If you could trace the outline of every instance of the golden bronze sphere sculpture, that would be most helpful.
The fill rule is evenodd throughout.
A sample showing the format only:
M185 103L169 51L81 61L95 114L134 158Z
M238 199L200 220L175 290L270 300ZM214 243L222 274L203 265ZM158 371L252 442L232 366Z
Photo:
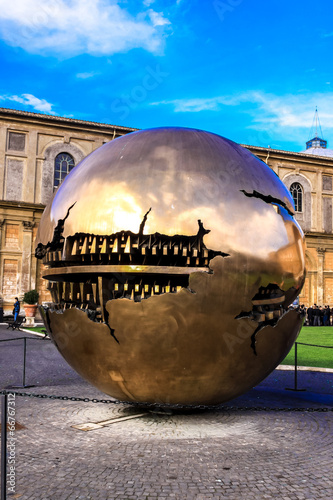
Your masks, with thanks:
M48 280L53 302L51 307L42 309L45 325L62 355L79 374L102 391L120 400L176 405L217 404L236 397L260 382L283 360L298 335L302 322L300 314L289 307L301 290L305 277L305 254L303 233L293 216L294 208L290 193L272 170L246 149L220 136L199 130L169 127L135 132L109 142L91 154L69 173L43 214L36 239L36 256L44 261L43 277Z

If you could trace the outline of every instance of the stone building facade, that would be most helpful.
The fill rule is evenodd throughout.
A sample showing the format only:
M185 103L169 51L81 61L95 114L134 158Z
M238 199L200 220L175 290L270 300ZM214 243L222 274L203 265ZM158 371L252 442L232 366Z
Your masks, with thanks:
M15 296L22 297L25 291L36 288L40 293L40 301L48 301L50 296L41 277L41 263L34 258L34 241L43 209L68 171L82 159L103 144L136 129L0 108L0 292L6 309L11 311ZM307 247L306 253L307 269L307 279L300 298L301 303L308 305L315 303L333 305L333 157L321 149L296 153L251 146L245 146L254 154L267 163L293 193L297 206L296 218L305 232Z
M22 298L24 292L36 288L40 294L40 302L50 299L41 276L41 263L34 258L34 242L38 225L46 203L50 200L56 187L71 168L94 150L103 144L136 129L104 124L0 108L0 292L5 310L12 310L15 295Z
M275 172L289 189L294 185L299 186L300 190L300 203L296 210L296 218L305 233L306 245L306 260L307 274L306 281L300 296L300 303L304 303L306 306L315 304L333 306L333 236L332 215L333 193L333 156L329 156L324 149L316 148L315 154L309 150L301 153L289 152L250 146L246 147L268 164Z

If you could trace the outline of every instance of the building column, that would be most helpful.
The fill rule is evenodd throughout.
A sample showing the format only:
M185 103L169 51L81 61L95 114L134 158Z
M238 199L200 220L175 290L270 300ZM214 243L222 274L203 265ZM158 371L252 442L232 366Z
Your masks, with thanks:
M323 304L324 296L324 262L326 249L322 248L317 248L318 261L318 265L317 286L317 305L325 305Z
M312 306L315 302L314 297L315 293L314 286L314 279L313 272L309 272L308 274L309 282L309 306Z
M4 235L5 231L5 220L0 220L0 267L0 304L2 307L3 299L3 289L2 291L3 285L3 268L2 270L3 264L3 260L1 255L1 251L3 246Z
M23 294L30 290L31 284L31 262L32 240L32 232L34 223L30 221L23 221L23 233L22 256L21 281L21 293Z
M37 231L37 226L38 225L34 224L32 233L32 237L31 258L31 271L30 288L32 289L36 289L39 293L38 272L38 262L35 256L34 242L35 242Z
M0 250L2 249L2 245L3 235L4 231L3 230L5 227L5 220L0 220Z

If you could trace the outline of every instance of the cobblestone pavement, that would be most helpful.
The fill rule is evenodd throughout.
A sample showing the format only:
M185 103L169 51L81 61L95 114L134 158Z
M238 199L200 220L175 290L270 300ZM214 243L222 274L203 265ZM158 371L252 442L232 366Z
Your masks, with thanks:
M124 404L107 404L31 398L27 396L16 396L16 419L24 428L16 431L16 492L7 497L23 500L106 500L110 499L137 500L157 499L202 500L227 498L231 500L248 499L331 499L333 489L332 466L332 412L314 411L332 407L333 395L333 373L303 372L299 374L299 384L308 390L304 392L285 391L285 387L293 383L293 373L277 370L256 388L220 408L203 411L153 412ZM80 379L62 360L50 342L39 343L40 351L30 351L29 367L39 364L44 369L27 371L27 375L37 387L21 389L25 392L105 399L106 396ZM11 367L3 364L5 360L0 348L0 387L12 380ZM86 432L71 426L83 424L110 421L100 427ZM12 349L6 348L6 360L10 360L15 349L13 341ZM43 349L48 352L44 367ZM126 421L120 417L135 417Z

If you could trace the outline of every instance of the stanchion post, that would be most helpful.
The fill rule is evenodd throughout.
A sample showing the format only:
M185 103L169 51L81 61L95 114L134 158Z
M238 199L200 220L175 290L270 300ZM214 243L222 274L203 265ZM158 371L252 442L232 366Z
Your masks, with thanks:
M294 390L297 391L297 342L295 342L295 358L294 365L295 363L294 378Z
M299 391L303 392L307 389L298 389L298 379L297 360L297 348L298 344L299 343L295 342L294 347L295 351L294 366L294 387L292 388L284 388L287 390L300 392Z
M22 385L12 385L5 387L8 389L13 389L34 387L34 385L26 385L26 363L27 343L27 337L19 337L21 338L5 340L0 340L0 342L7 341L15 340L19 340L23 339L23 366L22 381Z
M8 398L7 394L3 394L5 395L1 395L1 452L0 456L1 460L1 500L6 500L6 490L7 490L6 486L7 466L7 419L8 405L7 398Z
M26 374L26 337L23 338L24 343L24 347L23 362L23 376L22 387L25 388L26 386L25 382Z

